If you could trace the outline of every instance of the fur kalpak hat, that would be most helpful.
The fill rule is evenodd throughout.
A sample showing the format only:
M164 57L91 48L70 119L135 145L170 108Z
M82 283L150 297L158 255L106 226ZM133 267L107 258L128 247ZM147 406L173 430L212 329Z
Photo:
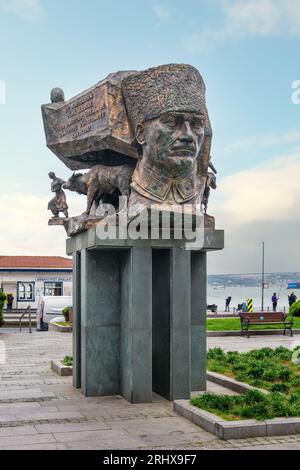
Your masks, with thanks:
M181 64L170 64L160 66L143 71L134 73L122 80L122 90L128 114L133 126L148 120L156 118L165 113L174 111L183 112L196 112L207 116L205 97L205 85L203 79L198 70L189 65Z

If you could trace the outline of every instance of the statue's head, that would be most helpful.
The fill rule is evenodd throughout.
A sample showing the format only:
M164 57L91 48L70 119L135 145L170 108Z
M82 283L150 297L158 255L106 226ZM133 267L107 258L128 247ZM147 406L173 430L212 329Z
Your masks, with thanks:
M56 176L54 172L50 172L48 175L50 179L54 179Z
M199 72L192 66L181 64L171 64L158 67L141 72L135 73L124 79L122 83L122 89L125 100L127 111L133 127L136 141L142 150L142 158L149 164L173 175L188 171L194 167L203 145L206 129L209 123L205 101L205 84Z
M52 103L57 103L64 102L65 100L64 91L60 88L57 87L52 89L50 97Z

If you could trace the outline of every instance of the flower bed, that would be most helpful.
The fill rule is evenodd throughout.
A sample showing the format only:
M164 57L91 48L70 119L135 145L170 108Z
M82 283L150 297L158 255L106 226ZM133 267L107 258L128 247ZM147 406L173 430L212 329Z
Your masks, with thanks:
M204 393L192 399L191 403L197 407L218 415L227 420L251 419L262 420L283 417L300 417L300 373L299 358L300 348L291 351L283 347L279 347L274 350L270 348L264 348L243 353L233 352L225 352L219 348L210 349L207 356L209 371L220 373L249 384L253 386L268 390L270 394L265 394L257 390L251 390L243 395L235 396L218 395L210 393Z
M205 410L220 416L224 419L230 421L245 419L255 419L259 421L276 418L285 417L300 417L300 392L289 395L285 395L278 392L272 392L268 394L264 394L257 390L249 390L246 394L234 396L218 395L210 393L206 393L191 399L191 404Z

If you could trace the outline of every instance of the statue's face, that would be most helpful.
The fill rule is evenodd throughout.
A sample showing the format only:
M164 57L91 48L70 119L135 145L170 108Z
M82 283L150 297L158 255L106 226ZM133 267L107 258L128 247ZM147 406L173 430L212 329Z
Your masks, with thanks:
M160 116L160 117L146 122L142 125L137 126L136 134L136 138L143 148L143 158L151 165L164 169L174 175L187 171L193 168L196 159L199 153L204 136L204 116L199 114L188 112L184 113L178 112L170 112Z

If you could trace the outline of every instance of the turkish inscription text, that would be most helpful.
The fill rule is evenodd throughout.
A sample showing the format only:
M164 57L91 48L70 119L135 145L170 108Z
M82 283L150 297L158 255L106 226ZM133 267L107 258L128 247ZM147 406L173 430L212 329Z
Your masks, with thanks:
M73 103L62 109L62 114L61 119L62 125L60 125L58 129L59 133L59 138L69 137L76 138L89 133L93 130L93 124L102 120L106 117L106 105L102 102L100 105L94 92L89 94L73 102Z

